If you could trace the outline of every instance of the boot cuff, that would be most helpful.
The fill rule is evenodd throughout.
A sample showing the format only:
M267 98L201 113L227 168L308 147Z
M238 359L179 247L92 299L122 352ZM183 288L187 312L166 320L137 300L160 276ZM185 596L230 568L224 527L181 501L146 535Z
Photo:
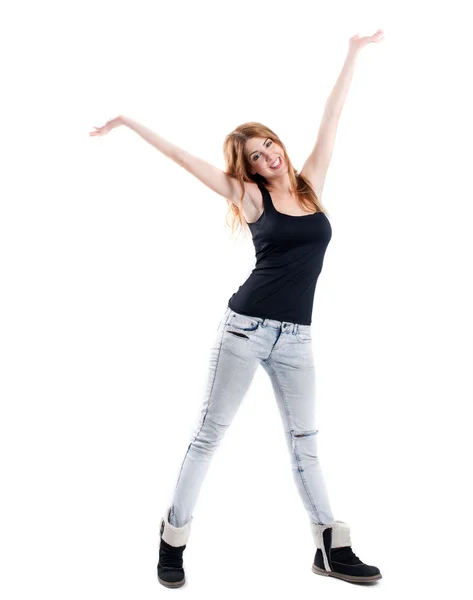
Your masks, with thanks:
M170 545L175 547L179 547L187 544L190 535L190 531L193 518L192 516L184 527L178 528L171 525L168 520L169 516L170 507L165 510L164 516L161 520L161 538Z
M340 521L336 521L332 523L322 525L314 523L311 523L311 528L316 547L322 549L323 547L323 532L325 529L332 528L332 540L331 547L335 548L347 546L351 546L350 529L347 523Z

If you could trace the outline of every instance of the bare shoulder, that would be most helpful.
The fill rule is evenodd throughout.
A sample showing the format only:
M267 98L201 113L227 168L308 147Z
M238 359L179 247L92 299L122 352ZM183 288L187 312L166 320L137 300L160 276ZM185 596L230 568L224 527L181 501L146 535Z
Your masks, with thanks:
M253 222L257 221L263 211L263 201L261 192L257 184L253 182L244 182L245 193L243 199L242 208L243 214L247 222ZM236 206L240 206L241 187L235 179L235 195L231 200Z
M299 175L303 175L307 179L311 186L317 196L318 200L321 201L321 197L323 188L323 183L317 175L317 172L313 170L311 171L307 164L305 164Z

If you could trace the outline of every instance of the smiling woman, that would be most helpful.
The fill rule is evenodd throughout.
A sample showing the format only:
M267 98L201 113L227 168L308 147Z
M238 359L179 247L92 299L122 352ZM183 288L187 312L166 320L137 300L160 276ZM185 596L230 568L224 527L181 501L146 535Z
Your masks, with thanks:
M259 184L263 184L270 192L279 212L292 216L302 216L318 212L327 213L311 182L303 172L299 173L293 166L283 143L273 130L258 122L249 122L236 127L224 140L224 153L227 165L226 173L239 182L240 192L237 198L233 198L227 213L227 223L230 216L232 234L237 226L247 234L249 223L257 220L263 211L263 202ZM250 212L250 219L246 218L246 212ZM246 208L250 202L253 210Z
M193 435L183 457L170 506L166 506L161 520L159 558L157 569L159 583L169 587L179 587L186 583L182 557L190 536L193 511L212 458L250 387L257 369L261 366L270 378L281 418L295 485L308 517L317 550L311 567L314 573L355 582L370 582L382 578L379 569L363 563L352 551L349 526L345 523L334 519L318 454L315 412L315 371L312 348L312 315L314 294L332 232L331 224L321 203L321 195L332 151L341 108L351 79L357 53L368 41L378 41L382 36L377 32L374 36L350 38L349 55L325 108L315 146L300 173L293 167L283 143L273 131L259 122L248 122L240 125L225 137L223 148L226 166L224 171L185 151L123 114L89 135L103 135L119 125L126 125L217 193L227 199L233 232L235 223L251 234L255 249L255 266L248 278L229 299L220 321L210 355L207 384Z

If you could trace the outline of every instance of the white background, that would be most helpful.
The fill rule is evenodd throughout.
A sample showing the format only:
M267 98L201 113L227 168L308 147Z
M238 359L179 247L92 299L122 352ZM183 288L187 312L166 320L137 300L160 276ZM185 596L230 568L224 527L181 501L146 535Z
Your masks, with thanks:
M227 302L255 265L251 238L230 238L225 200L124 126L101 138L88 133L119 113L128 115L179 146L224 169L223 140L238 124L255 119L269 126L281 137L298 171L315 143L323 108L345 60L349 37L384 29L385 40L362 49L343 111L322 200L334 230L315 295L313 318L319 453L335 517L350 524L354 552L365 562L380 567L383 577L371 593L393 599L406 592L460 591L470 567L471 404L473 397L472 249L471 122L471 34L465 3L451 1L446 5L410 1L280 2L22 2L2 17L2 160L0 233L1 465L1 596L10 600L41 595L52 599L153 598L173 594L156 579L160 519L168 502L202 402L210 347ZM188 583L180 592L196 598L241 598L242 594L335 598L366 596L363 588L310 572L315 549L307 516L294 484L280 419L268 377L261 367L212 463L195 508L191 537L183 557Z

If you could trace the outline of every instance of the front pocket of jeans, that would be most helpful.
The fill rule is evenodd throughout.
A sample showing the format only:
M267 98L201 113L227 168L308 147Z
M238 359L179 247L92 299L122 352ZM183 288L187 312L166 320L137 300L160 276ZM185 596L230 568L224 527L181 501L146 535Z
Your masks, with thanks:
M257 329L260 325L259 321L243 315L236 314L232 316L232 317L227 324L227 326L238 330L245 331L253 331Z
M312 336L310 332L306 331L301 331L299 330L298 334L297 332L297 337L300 342L309 342L312 340Z

